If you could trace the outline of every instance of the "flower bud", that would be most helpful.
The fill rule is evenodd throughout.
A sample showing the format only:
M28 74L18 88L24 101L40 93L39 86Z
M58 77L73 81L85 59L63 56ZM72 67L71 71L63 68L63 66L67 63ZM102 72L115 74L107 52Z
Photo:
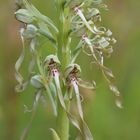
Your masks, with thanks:
M39 29L35 28L37 27L31 24L30 24L28 25L27 26L27 27L22 34L22 36L26 39L30 39L34 38L37 34L37 30Z

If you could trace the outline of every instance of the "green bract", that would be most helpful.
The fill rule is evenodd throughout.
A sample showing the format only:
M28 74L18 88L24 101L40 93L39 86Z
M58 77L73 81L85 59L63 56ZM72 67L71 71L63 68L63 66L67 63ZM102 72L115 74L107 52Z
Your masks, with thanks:
M50 55L46 57L44 61L44 63L49 65L49 64L52 60L55 64L56 63L60 65L61 64L57 56L55 55Z
M65 71L65 75L67 78L69 74L73 72L76 73L82 72L81 71L81 69L79 65L77 64L71 64L67 66Z
M43 88L43 83L41 75L36 75L32 77L30 82L32 86L38 89L39 88Z
M26 28L22 34L25 39L34 39L32 38L36 37L38 29L36 28L37 27L31 24L28 24Z
M28 23L27 24L34 22L32 21L35 21L35 18L33 16L28 10L24 9L19 9L19 10L15 12L15 15L17 19L18 20L24 23Z

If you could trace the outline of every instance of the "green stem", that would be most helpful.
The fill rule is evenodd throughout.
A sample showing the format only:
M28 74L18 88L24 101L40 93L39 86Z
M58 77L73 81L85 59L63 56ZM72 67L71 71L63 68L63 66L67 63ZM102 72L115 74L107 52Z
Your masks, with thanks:
M66 22L65 15L63 7L63 4L64 0L56 0L56 4L58 17L58 23L57 21L59 32L57 39L58 45L58 56L61 62L61 66L63 73L64 71L66 66L67 66L70 59L69 56L71 56L67 53L69 53L68 44L69 46L68 41L67 32L69 28L67 25L67 28L65 27L67 23ZM66 112L58 100L58 109L57 126L57 131L59 136L61 140L68 140L69 138L69 120L67 116ZM68 100L66 101L65 102L66 106L66 110L69 112L70 105L70 101ZM68 93L66 93L66 90L65 88L61 87L63 95L63 97L65 92L67 95Z
M69 120L66 113L58 101L58 110L57 125L57 129L59 136L61 140L68 140L69 138ZM67 107L68 109L70 104L68 103L67 103Z

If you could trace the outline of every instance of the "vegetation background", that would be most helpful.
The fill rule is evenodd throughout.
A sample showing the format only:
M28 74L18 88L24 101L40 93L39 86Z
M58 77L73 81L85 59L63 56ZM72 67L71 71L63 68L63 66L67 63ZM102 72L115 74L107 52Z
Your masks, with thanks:
M124 108L122 111L115 106L113 96L107 87L104 80L99 72L94 67L92 71L88 65L90 59L82 54L78 61L78 63L82 65L83 70L82 75L85 79L95 79L97 82L97 91L84 94L85 99L83 104L84 106L85 118L94 136L95 140L136 140L140 139L140 14L140 0L104 0L109 7L109 11L102 11L102 23L113 31L114 35L118 41L114 52L111 58L106 60L106 65L111 68L116 76L118 86L123 96L123 102ZM19 23L14 18L14 0L0 0L0 140L19 140L22 131L29 121L31 114L29 113L24 114L24 104L31 106L34 98L34 94L33 90L29 88L27 91L21 94L15 93L14 88L16 82L14 76L14 65L18 57L21 50L21 44L18 31L19 27ZM51 140L49 128L55 126L55 119L52 114L48 104L46 108L39 104L38 110L29 134L28 140ZM36 7L42 12L55 20L54 6L52 4L52 0L32 0ZM75 135L75 129L71 128L71 135L70 139L73 140ZM24 64L23 74L28 65Z

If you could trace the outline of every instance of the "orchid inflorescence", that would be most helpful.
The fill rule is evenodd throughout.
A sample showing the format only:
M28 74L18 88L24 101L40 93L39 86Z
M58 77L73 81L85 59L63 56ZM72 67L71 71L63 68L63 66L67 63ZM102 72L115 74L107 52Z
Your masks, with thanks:
M36 109L38 101L44 96L45 90L50 99L55 116L58 116L58 104L60 104L63 110L67 116L70 122L79 130L80 134L79 138L87 140L93 140L92 135L84 119L81 102L81 96L79 91L79 87L82 87L93 90L96 86L96 84L93 80L91 83L85 81L80 78L81 68L76 62L76 60L80 53L83 52L92 58L91 64L95 64L100 69L108 84L110 89L116 97L116 105L121 108L121 96L119 91L115 83L115 78L111 70L104 65L104 60L105 56L110 56L113 51L113 46L111 46L117 42L112 36L112 32L104 27L100 26L101 20L100 8L108 9L106 5L102 3L102 0L55 0L54 3L56 6L56 11L58 15L57 23L56 24L48 17L42 14L27 0L16 0L17 9L15 13L15 16L18 21L20 21L22 26L20 30L20 34L23 46L21 54L15 65L16 72L15 75L17 80L19 84L16 86L16 90L20 92L24 91L28 85L32 85L37 91L34 105L33 104L33 109ZM29 65L28 75L28 79L24 81L24 79L20 72L19 72L25 57L25 53L27 49L29 49L31 58ZM48 55L44 58L41 53L42 45L42 41L50 42L53 49L53 53ZM79 116L79 120L70 112L70 108L68 104L71 102L72 97L75 97L77 102L77 108ZM56 139L62 139L59 133L52 129L53 134ZM77 38L78 43L73 50L72 42L74 38ZM24 140L25 133L21 136ZM26 47L28 44L28 48Z

